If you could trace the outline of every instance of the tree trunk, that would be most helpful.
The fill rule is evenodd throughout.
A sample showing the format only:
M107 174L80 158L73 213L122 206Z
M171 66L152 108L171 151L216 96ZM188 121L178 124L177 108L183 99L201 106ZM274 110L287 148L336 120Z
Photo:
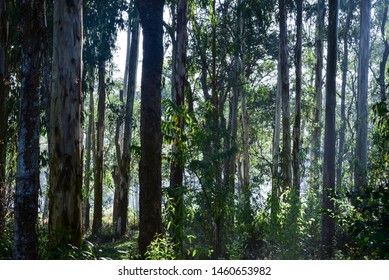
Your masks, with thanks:
M298 0L297 3L297 23L296 21L297 28L295 57L296 71L296 85L295 116L293 130L293 188L296 192L296 195L299 196L300 192L300 145L301 123L301 103L302 65L302 24L303 2L302 0Z
M183 227L184 217L183 207L184 191L183 187L184 169L184 157L182 149L182 140L179 135L176 135L177 138L173 144L172 151L172 160L170 170L170 187L169 192L171 196L173 205L175 210L172 214L172 227L173 241L177 246L178 252L182 252ZM186 64L187 32L187 24L188 20L187 15L188 5L187 0L179 0L177 8L177 14L176 49L175 60L173 68L175 69L174 74L173 92L174 102L179 107L184 105L186 82ZM180 134L184 129L184 121L182 116L179 116L175 124Z
M276 102L275 107L275 122L273 136L272 166L272 179L271 202L271 225L276 225L276 219L278 211L279 187L279 164L280 148L281 116L281 108L282 104L281 91L281 80L280 61L278 63L277 87L275 93L276 94L275 101Z
M14 206L14 259L38 259L38 242L37 238L36 227L38 212L38 198L40 186L39 179L39 154L40 110L40 96L39 87L40 81L42 41L44 32L44 1L21 1L22 27L22 60L21 83L20 112L18 142L18 153L16 177L15 199Z
M355 165L355 170L354 179L356 192L364 192L368 186L367 169L367 145L368 103L367 97L368 95L368 82L370 37L370 24L371 4L371 0L361 1L360 11L361 15L360 24L360 36L359 53L358 76L357 112L356 130Z
M291 186L292 181L291 162L291 146L290 123L290 108L289 85L289 75L288 52L287 24L287 0L279 0L279 17L280 15L279 21L280 31L279 35L280 45L280 60L281 82L282 113L282 142L283 146L282 153L282 175L283 185L284 190Z
M318 0L317 12L316 39L316 43L315 50L317 59L315 67L315 97L316 101L315 104L313 127L312 149L311 154L311 185L314 190L318 192L320 181L320 176L321 170L319 162L321 155L321 146L322 124L321 117L322 119L322 103L323 98L322 94L323 80L323 46L324 26L324 22L326 7L324 0Z
M82 96L81 85L82 76L81 68L82 46L82 0L76 0L70 1L58 0L54 2L53 55L53 69L52 92L50 111L50 152L50 193L49 236L52 248L69 244L80 247L82 234L82 222L81 218L82 206L82 154L81 111Z
M161 83L163 59L163 14L164 0L153 0L147 1L136 0L135 2L139 12L143 31L143 55L141 89L141 158L139 166L140 196L139 253L144 256L148 246L157 234L162 233L161 198L162 200L161 177L161 151L162 145L161 122Z
M7 125L7 109L6 105L8 92L6 82L6 58L7 54L8 32L8 21L7 0L0 0L0 240L4 229L5 221L5 214L6 210L5 205L5 193L6 161L6 149L7 141L6 137Z
M98 74L99 79L98 92L99 97L98 102L98 118L96 136L96 146L95 169L94 196L94 206L93 219L92 234L97 235L101 232L102 226L102 215L103 193L104 162L104 135L105 127L104 123L105 117L105 102L106 98L105 85L105 76L106 70L105 65L105 61L100 61L99 65Z
M331 0L329 3L329 15L328 38L327 66L326 75L326 99L325 122L324 156L323 173L323 196L322 231L322 259L331 259L334 255L333 244L335 232L335 222L332 216L334 209L334 203L332 199L335 189L335 170L336 138L335 125L336 89L337 54L338 24L338 0Z
M136 88L136 82L139 47L139 16L135 8L136 15L133 20L131 35L131 44L127 47L130 48L129 63L129 73L127 89L126 108L123 141L123 152L121 156L121 160L118 163L120 178L120 183L117 195L117 208L116 219L114 223L115 227L115 235L118 237L122 237L126 233L128 220L127 214L128 212L128 199L130 175L131 150L130 150L132 143L133 111L133 107ZM118 156L120 156L120 151Z
M388 40L386 36L386 24L388 15L389 1L389 0L385 0L384 5L383 17L381 27L381 34L384 45L384 50L380 64L380 74L378 80L378 81L380 88L380 98L382 103L385 104L387 98L386 97L386 86L387 86L385 82L386 65L388 60L389 52L389 44Z
M84 231L87 232L90 226L90 207L91 209L90 200L90 195L91 191L90 184L92 175L93 177L93 172L91 169L91 163L93 156L95 152L95 129L94 98L94 94L95 74L95 70L93 66L88 72L89 78L88 82L89 96L89 112L90 112L89 116L87 137L86 146L85 178L84 181L85 192L86 194L84 198Z
M336 184L337 190L340 190L342 186L342 177L343 159L345 139L346 129L346 87L347 83L348 61L348 34L352 17L352 15L354 8L354 2L349 0L348 5L348 10L345 27L344 28L344 38L343 45L344 49L343 53L342 74L341 99L341 120L339 132L339 138L338 157L336 175Z

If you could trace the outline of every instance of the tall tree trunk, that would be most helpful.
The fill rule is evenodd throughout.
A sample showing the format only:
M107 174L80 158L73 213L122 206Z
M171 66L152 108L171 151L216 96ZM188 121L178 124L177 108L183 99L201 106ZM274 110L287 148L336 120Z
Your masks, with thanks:
M337 54L338 24L338 0L329 0L329 15L328 38L327 64L326 75L326 99L325 122L324 156L323 173L323 196L322 231L322 259L328 259L333 258L334 255L333 244L335 232L335 222L332 216L334 209L334 203L332 199L335 189L335 170L336 138L335 125L336 89Z
M175 210L172 214L172 226L173 240L177 247L178 252L182 252L183 226L184 216L183 207L184 191L183 187L184 169L184 160L181 139L179 135L175 135L177 136L172 148L173 157L170 169L170 190L169 190ZM187 0L179 0L177 8L177 16L176 47L175 62L173 68L175 69L174 74L174 103L178 106L183 106L185 94L187 73L186 68L187 28L188 16L188 5ZM179 116L175 124L180 134L184 129L184 121L182 116Z
M384 50L380 64L380 74L378 80L378 81L380 88L380 96L381 102L385 104L386 98L387 100L386 93L386 85L385 81L386 65L388 60L389 52L389 42L386 35L386 25L388 16L389 0L385 0L384 4L383 17L381 25L381 34L384 45Z
M36 227L38 212L38 198L40 185L39 180L39 150L40 114L40 96L39 87L40 81L42 41L44 32L44 1L21 1L22 29L22 60L21 83L20 112L18 144L18 153L16 177L15 199L14 206L14 259L38 259L38 242L37 238Z
M6 137L7 125L7 115L6 111L7 97L8 93L6 83L6 58L7 54L8 32L8 21L7 0L0 0L0 239L4 230L5 220L5 193L6 162L6 149L7 141Z
M323 98L322 94L323 80L323 46L324 26L324 22L326 7L324 0L318 0L317 9L316 41L315 50L317 58L315 68L315 104L313 127L312 149L311 154L311 185L314 190L318 191L319 187L321 169L319 163L321 155L321 146L322 124L322 103Z
M272 166L272 179L271 202L271 225L276 225L276 219L278 211L279 186L280 185L279 176L279 167L280 145L281 119L281 108L282 104L281 91L281 81L280 60L278 64L277 87L275 93L275 103L276 101L275 108L275 122L273 136Z
M81 68L82 46L82 0L76 0L70 1L58 0L54 2L53 55L53 67L52 94L50 110L50 144L49 148L50 162L50 193L49 236L52 248L63 245L72 244L80 247L82 234L82 222L81 218L82 206L82 149L81 116L82 93L81 88L82 73Z
M367 95L368 97L368 82L370 39L370 24L371 4L371 0L361 1L360 8L360 12L361 16L360 21L360 36L359 53L358 76L357 112L356 130L355 165L355 172L354 176L355 188L358 194L359 191L364 192L366 189L368 184L367 171L367 153L368 155L367 146L368 102Z
M91 169L91 164L93 156L95 152L95 128L94 97L95 72L95 69L93 66L88 72L89 77L88 81L89 99L89 112L90 112L89 116L87 137L86 146L86 150L85 175L84 184L86 196L84 198L84 206L85 204L84 211L85 209L84 218L84 229L86 233L89 230L90 222L90 207L91 209L90 200L90 195L91 191L90 184L92 175L93 177L93 172Z
M122 237L126 233L128 220L127 214L128 212L128 199L130 175L130 168L131 156L130 151L132 143L133 111L133 107L136 88L136 82L139 47L139 16L137 10L135 9L134 13L136 13L132 22L131 43L128 47L130 48L129 63L129 73L127 89L126 106L123 141L123 150L120 161L118 161L118 165L120 177L120 183L117 195L117 211L116 220L114 221L115 229L115 235L118 237ZM120 158L120 151L118 156Z
M290 123L290 107L289 84L289 75L288 52L287 24L287 0L279 0L279 14L280 16L279 21L280 31L279 35L280 43L280 60L281 82L282 113L282 167L282 174L283 186L284 190L289 187L291 187L292 180L291 163L291 146Z
M139 12L143 31L143 58L141 88L141 158L139 168L140 192L140 212L139 250L141 255L144 256L148 246L157 234L162 233L161 198L162 200L161 177L161 151L162 145L161 122L161 82L163 59L163 14L164 0L152 0L148 1L136 0L135 2Z
M102 228L102 215L103 193L104 162L104 137L105 127L104 123L105 117L105 102L106 98L105 83L105 76L106 70L105 61L100 61L98 71L98 79L99 77L98 86L98 93L99 97L98 102L98 118L96 134L96 144L95 167L94 196L94 206L93 219L92 234L96 235L100 233Z
M296 87L295 116L293 130L293 188L296 192L297 196L299 196L300 190L300 145L301 123L301 101L302 69L302 24L303 2L302 0L298 0L297 3L297 23L296 21L297 28L295 56L296 72Z
M338 156L336 174L336 184L337 190L340 190L342 186L342 176L343 160L345 139L346 129L346 87L347 83L348 61L348 36L352 15L354 8L354 1L348 1L348 10L345 27L344 28L343 53L342 72L341 100L341 120L339 132L339 139Z

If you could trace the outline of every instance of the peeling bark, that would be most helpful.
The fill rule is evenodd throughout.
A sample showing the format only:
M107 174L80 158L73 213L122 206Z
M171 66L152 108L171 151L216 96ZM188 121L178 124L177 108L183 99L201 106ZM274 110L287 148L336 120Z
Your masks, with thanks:
M82 73L81 68L82 46L82 0L76 0L70 1L58 0L54 2L53 55L53 69L52 94L50 112L50 147L50 194L49 237L52 248L69 244L80 247L82 234L82 222L81 218L82 206L82 144L81 121L81 106L82 100L81 81Z

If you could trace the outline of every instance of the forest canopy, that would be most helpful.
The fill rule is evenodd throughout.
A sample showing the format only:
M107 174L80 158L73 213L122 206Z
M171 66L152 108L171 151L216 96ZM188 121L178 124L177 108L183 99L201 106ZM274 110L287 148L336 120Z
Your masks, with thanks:
M388 86L389 27L388 18L389 0L146 0L56 0L17 1L0 0L0 259L389 259L389 117ZM125 68L121 73L118 69L118 47L126 49ZM118 33L127 33L127 41L119 46Z

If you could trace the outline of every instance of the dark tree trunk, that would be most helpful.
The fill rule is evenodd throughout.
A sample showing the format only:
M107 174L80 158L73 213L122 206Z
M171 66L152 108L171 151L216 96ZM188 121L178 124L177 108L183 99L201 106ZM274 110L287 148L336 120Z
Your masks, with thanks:
M184 168L184 162L181 139L177 134L177 138L173 144L172 150L173 156L170 171L170 187L169 191L175 211L172 214L172 227L173 241L177 246L177 251L180 252L184 249L182 248L183 230L182 232L184 216L183 207L184 192L183 188ZM177 8L177 13L176 50L174 66L174 78L173 91L174 103L178 106L183 106L186 86L186 58L187 36L187 21L188 23L187 13L188 5L187 0L179 0ZM177 120L176 126L179 132L183 131L184 127L184 121L181 115Z
M0 239L4 230L5 220L5 214L6 210L5 205L5 192L6 160L6 149L7 141L6 137L7 123L7 114L6 110L7 98L8 93L6 83L6 58L7 54L8 32L8 21L7 0L0 0Z
M38 211L39 177L39 150L40 114L40 98L39 85L40 81L42 41L44 32L44 1L21 1L22 29L22 60L21 83L20 111L18 144L18 153L16 177L15 199L14 206L14 259L38 259L38 243L36 229Z
M104 137L105 127L104 123L105 117L105 102L106 98L105 83L105 76L106 70L105 65L105 61L100 61L98 71L98 75L99 79L98 92L99 97L98 102L98 119L96 131L96 146L95 169L94 196L94 208L93 217L92 234L96 235L100 233L102 228L102 215L103 193L104 162Z
M50 163L50 187L49 236L52 249L69 244L76 246L81 246L82 228L82 148L81 113L82 96L81 85L82 77L81 64L83 35L82 30L82 0L76 0L70 1L58 0L54 2L53 55L53 66L52 93L50 109L49 149Z
M386 25L388 16L389 0L385 0L384 4L383 17L381 25L381 34L384 45L384 50L380 64L380 74L378 80L378 81L380 88L380 98L382 103L385 104L386 98L387 100L386 93L386 88L387 86L385 82L385 75L387 70L386 67L388 59L389 53L389 42L386 35Z
M152 0L148 1L136 0L135 2L139 12L143 31L143 55L141 89L141 158L139 168L140 192L140 212L139 251L142 256L144 256L148 246L157 234L162 233L161 198L162 200L161 177L161 148L162 144L161 123L161 83L163 59L163 14L164 0Z
M332 199L335 189L335 170L336 138L335 125L336 89L337 54L338 24L338 0L329 0L329 15L328 38L327 66L326 75L326 99L325 122L324 156L323 181L323 198L322 229L322 244L323 248L322 255L322 259L331 259L334 255L333 244L335 232L335 222L332 216L334 209L334 203Z
M297 196L299 196L300 190L300 151L301 117L301 88L302 82L301 78L302 74L302 21L303 5L303 1L299 0L297 3L297 23L296 21L297 28L295 56L296 74L296 91L295 116L293 130L293 188L296 192Z
M356 128L355 167L355 172L354 176L355 188L358 194L359 191L364 192L368 186L367 169L367 153L368 155L367 147L368 113L368 83L370 39L370 24L371 4L371 0L361 1L360 8L361 17L360 20L360 38L359 53L358 76L357 114Z
M320 178L321 170L319 162L321 156L321 152L322 118L322 103L323 98L322 94L323 82L323 47L324 27L324 23L326 7L324 0L318 0L317 11L316 39L316 43L315 50L317 58L315 68L315 105L313 127L312 149L311 154L311 185L315 191L318 191L320 183Z
M287 0L279 0L279 20L280 32L279 36L280 44L280 56L281 86L282 108L282 144L283 144L281 161L283 166L281 166L282 172L283 187L285 191L285 189L292 186L291 157L291 144L290 121L290 107L289 84L289 74L288 51L287 24Z

